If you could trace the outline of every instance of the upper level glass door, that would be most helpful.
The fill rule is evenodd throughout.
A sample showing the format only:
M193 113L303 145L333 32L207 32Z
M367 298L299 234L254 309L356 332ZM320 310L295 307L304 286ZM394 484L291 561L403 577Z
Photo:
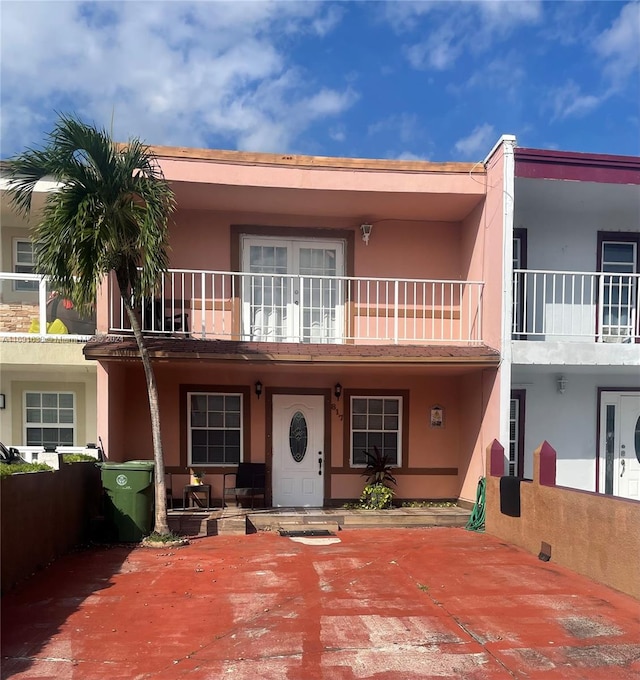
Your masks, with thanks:
M636 278L634 274L638 272L637 244L633 242L602 241L602 271L601 334L604 339L619 340L628 340L634 336L636 303Z
M343 329L343 282L339 279L344 273L344 244L339 241L326 241L313 239L287 240L272 238L255 238L247 236L242 239L242 270L251 276L243 276L243 338L250 340L285 342L335 343L341 341Z

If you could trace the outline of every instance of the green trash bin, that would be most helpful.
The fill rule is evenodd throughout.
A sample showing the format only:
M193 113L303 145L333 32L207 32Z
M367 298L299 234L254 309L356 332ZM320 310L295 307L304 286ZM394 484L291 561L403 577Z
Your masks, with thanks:
M120 463L103 463L101 467L102 484L107 493L105 515L115 532L119 541L128 542L138 542L152 531L154 508L154 461L137 460Z

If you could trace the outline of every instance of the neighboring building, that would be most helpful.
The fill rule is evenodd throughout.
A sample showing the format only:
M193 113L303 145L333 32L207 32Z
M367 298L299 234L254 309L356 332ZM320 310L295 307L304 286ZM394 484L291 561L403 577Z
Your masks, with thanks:
M494 148L484 165L311 157L170 148L153 148L176 195L178 209L170 233L170 270L156 299L140 306L141 325L147 330L159 388L164 452L167 469L187 483L190 467L205 471L216 498L221 498L222 474L233 471L240 460L268 463L267 503L277 506L323 506L358 497L363 487L364 451L379 447L396 466L398 499L475 498L478 479L484 475L484 449L495 437L508 432L509 378L501 374L500 349L504 338L503 283L511 274L503 255L512 251L506 223L511 221L514 137L505 137ZM111 280L98 307L98 331L116 336L85 345L85 355L98 365L98 428L110 459L151 458L152 447L146 385L134 342Z
M517 148L515 152L515 210L513 226L513 287L511 339L507 337L503 351L505 366L511 363L511 418L508 473L532 477L532 452L545 438L558 451L557 484L640 500L640 321L638 292L640 276L640 158L611 156Z
M96 422L96 367L84 359L82 350L85 340L95 333L95 321L78 318L71 301L60 299L47 289L46 280L35 271L33 247L27 223L15 214L8 199L6 180L2 179L0 168L0 439L5 444L20 447L23 451L62 446L83 446L97 441ZM34 194L32 220L36 220L48 191L55 190L55 183L40 181Z

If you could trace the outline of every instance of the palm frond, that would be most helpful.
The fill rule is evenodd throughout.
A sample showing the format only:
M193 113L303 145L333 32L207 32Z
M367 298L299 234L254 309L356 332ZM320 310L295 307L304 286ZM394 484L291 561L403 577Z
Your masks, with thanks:
M84 123L74 116L62 114L42 149L29 149L8 161L9 197L17 211L24 215L29 215L34 190L38 181L48 176L61 184L60 188L47 195L41 221L33 228L37 272L51 276L53 286L71 297L81 313L92 311L100 281L111 271L115 272L123 294L139 297L152 295L168 265L168 221L175 208L175 199L157 161L147 146L136 138L123 145L116 145L105 130Z

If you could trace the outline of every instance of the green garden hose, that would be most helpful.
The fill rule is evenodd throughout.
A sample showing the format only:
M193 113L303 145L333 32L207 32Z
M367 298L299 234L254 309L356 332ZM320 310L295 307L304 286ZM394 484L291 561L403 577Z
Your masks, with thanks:
M484 477L481 477L478 482L476 500L470 517L465 527L467 530L480 532L484 531L485 523L485 499L486 481Z

